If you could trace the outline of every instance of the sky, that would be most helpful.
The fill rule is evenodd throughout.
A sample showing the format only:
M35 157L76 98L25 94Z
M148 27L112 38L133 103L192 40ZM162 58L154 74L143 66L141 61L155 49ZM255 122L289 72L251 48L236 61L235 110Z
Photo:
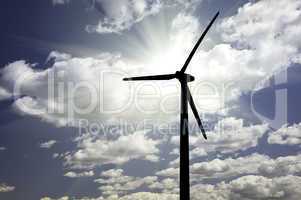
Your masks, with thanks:
M188 85L207 132L208 140L204 140L189 109L191 200L241 200L262 199L298 200L301 195L301 93L301 5L301 1L295 0L226 0L77 0L39 0L23 1L11 0L3 1L0 10L1 35L0 78L0 199L15 200L23 199L34 200L131 200L155 199L170 200L179 199L179 103L180 87L177 81L122 82L122 78L130 76L170 73L180 70L193 46L217 11L220 15L206 36L187 69L196 79Z

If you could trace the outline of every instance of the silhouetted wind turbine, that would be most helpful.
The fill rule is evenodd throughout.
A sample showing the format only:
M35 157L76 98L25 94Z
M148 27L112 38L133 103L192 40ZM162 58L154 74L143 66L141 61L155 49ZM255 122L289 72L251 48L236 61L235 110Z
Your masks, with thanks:
M218 16L220 12L217 12L201 36L192 50L190 54L182 68L181 71L178 71L174 74L168 74L160 75L146 76L126 78L122 79L125 81L133 81L156 80L165 80L178 79L181 85L181 105L180 128L180 200L190 200L190 191L189 168L189 145L188 122L188 101L190 105L198 124L204 138L207 139L205 131L193 100L192 96L188 87L187 83L194 81L194 77L190 74L186 74L185 72L192 58L203 39Z

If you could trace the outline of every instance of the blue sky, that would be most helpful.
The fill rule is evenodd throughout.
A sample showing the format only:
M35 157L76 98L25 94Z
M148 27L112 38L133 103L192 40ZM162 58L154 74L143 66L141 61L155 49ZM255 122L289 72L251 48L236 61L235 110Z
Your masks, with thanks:
M300 139L301 123L300 94L301 60L299 36L301 32L301 2L296 0L263 1L173 0L65 0L23 1L12 0L2 2L0 17L1 28L0 81L0 199L81 200L178 199L179 97L179 84L174 81L127 83L121 82L124 76L164 73L171 73L180 69L194 44L218 9L222 13L207 35L188 68L187 72L195 76L196 81L189 84L193 96L208 133L208 140L204 141L193 117L190 117L190 142L191 198L232 200L241 199L283 199L296 200L300 198L301 168Z

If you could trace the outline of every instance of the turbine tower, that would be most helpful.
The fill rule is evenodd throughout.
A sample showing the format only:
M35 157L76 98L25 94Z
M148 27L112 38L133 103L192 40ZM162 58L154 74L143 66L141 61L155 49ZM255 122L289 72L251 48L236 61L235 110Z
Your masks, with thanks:
M191 60L197 49L219 14L219 12L217 12L195 45L187 59L181 70L173 74L168 74L148 76L135 77L125 78L122 80L127 81L134 81L157 80L165 80L178 79L180 83L181 87L181 103L180 126L180 200L190 200L190 190L189 167L189 144L188 121L188 101L198 124L204 138L207 139L207 137L203 126L188 86L188 82L192 82L195 78L191 75L185 73L186 70Z

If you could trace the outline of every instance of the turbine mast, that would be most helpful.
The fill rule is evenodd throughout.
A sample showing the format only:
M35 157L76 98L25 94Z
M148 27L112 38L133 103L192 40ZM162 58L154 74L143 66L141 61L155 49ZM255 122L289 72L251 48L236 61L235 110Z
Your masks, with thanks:
M189 143L188 122L188 89L187 81L188 80L184 79L180 80L181 88L181 104L180 125L180 200L190 200L190 185L189 164Z

